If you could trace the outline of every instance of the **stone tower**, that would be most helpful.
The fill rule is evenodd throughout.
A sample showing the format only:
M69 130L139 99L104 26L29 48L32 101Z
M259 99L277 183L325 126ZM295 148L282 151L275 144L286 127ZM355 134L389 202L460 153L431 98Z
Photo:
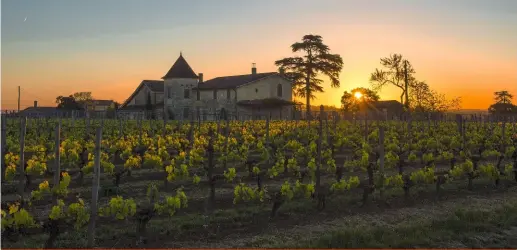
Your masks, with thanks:
M179 57L167 73L162 78L164 81L164 114L166 119L175 119L179 120L188 118L188 114L192 112L191 108L196 98L193 88L197 87L198 81L198 77L181 54L181 52Z

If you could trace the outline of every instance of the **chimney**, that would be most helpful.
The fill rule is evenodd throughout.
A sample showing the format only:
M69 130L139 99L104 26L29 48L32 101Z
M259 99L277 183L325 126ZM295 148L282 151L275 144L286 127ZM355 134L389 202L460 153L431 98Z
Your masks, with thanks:
M283 75L284 73L285 75L285 71L283 67L280 67L279 69L279 73Z
M255 75L257 73L256 64L257 63L252 63L252 75Z
M203 83L203 73L199 73L198 79L199 77L199 83Z
M34 102L34 107L37 108L37 103L39 102L35 101Z

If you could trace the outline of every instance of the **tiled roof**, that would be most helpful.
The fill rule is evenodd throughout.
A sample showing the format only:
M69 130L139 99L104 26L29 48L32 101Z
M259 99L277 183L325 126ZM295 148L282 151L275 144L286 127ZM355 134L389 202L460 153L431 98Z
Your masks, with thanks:
M56 108L57 107L29 107L19 112L22 115L28 115L32 114L33 115L37 114L44 115L53 115L64 111L64 110Z
M25 109L21 112L29 111L27 112L53 112L58 111L60 110L55 107L29 107Z
M404 105L399 102L400 101L392 100L387 100L383 101L377 101L372 103L372 107L373 106L377 108L381 108L396 107L401 107Z
M131 105L120 108L119 110L123 111L128 110L145 110L147 107L147 105L143 104L145 105ZM164 103L163 101L155 104L152 104L151 106L153 109L158 108L163 108Z
M164 92L164 82L161 80L144 80L142 83L148 87L151 91L156 92Z
M177 78L189 78L198 79L198 77L186 61L180 53L179 57L167 73L162 79Z
M260 73L243 75L229 76L219 77L203 82L198 85L197 89L224 89L233 88L255 81L267 77L277 74L277 72L269 72L265 73Z
M294 102L276 98L264 98L264 99L244 100L237 102L238 105L245 106L251 106L266 107L270 107L287 106L296 105L296 103Z
M164 85L162 80L143 80L138 86L136 89L124 103L122 103L121 108L125 107L129 101L131 101L135 96L141 89L143 86L147 86L150 90L155 92L159 92L163 93L164 91Z
M92 103L95 105L104 106L108 106L112 104L113 102L113 100L92 100Z

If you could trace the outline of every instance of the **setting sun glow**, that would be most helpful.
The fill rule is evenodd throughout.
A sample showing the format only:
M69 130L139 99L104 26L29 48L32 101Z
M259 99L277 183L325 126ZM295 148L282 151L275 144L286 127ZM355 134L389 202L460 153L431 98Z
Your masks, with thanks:
M20 86L20 110L34 106L34 100L41 107L56 107L56 97L70 95L76 92L91 92L95 99L116 101L122 103L127 100L143 80L159 80L169 70L181 52L195 73L203 73L206 81L217 77L250 74L251 63L256 63L258 73L278 71L274 61L303 54L293 53L290 46L309 33L320 35L332 54L340 54L343 60L343 69L336 76L340 83L338 88L333 88L329 78L321 74L316 77L322 80L323 93L316 93L312 105L340 106L343 93L359 87L371 88L370 75L377 69L384 69L379 60L394 53L402 54L415 69L415 79L426 82L436 93L443 93L447 99L462 97L461 109L487 110L494 101L492 92L506 90L514 95L513 102L517 102L517 60L516 11L516 0L501 0L494 4L490 1L474 0L441 1L435 0L409 1L399 0L385 1L381 0L363 1L342 0L312 1L303 0L225 1L200 0L195 2L154 1L152 5L145 1L115 0L111 1L9 0L2 2L2 26L1 109L18 110L18 91ZM381 100L400 100L401 89L389 84L377 93ZM359 98L354 90L352 99L364 100L363 93ZM197 18L185 18L194 12ZM249 18L268 15L266 19Z
M363 95L363 94L359 92L355 92L354 95L356 99L361 99Z

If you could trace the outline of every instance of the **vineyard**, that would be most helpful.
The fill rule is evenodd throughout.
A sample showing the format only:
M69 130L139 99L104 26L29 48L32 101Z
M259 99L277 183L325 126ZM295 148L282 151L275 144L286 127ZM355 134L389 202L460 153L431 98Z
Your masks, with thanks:
M317 215L324 212L331 216L342 216L354 206L357 214L372 206L392 209L421 199L442 200L459 189L475 192L494 190L505 192L517 185L517 123L508 121L481 121L477 119L438 120L422 119L399 121L348 121L322 115L314 121L280 121L270 120L238 121L222 120L211 122L130 120L48 119L2 118L2 145L4 154L2 172L2 247L153 247L174 246L174 242L216 241L226 237L237 237L242 233L257 234L273 224L278 228L295 226L305 221L326 219Z

